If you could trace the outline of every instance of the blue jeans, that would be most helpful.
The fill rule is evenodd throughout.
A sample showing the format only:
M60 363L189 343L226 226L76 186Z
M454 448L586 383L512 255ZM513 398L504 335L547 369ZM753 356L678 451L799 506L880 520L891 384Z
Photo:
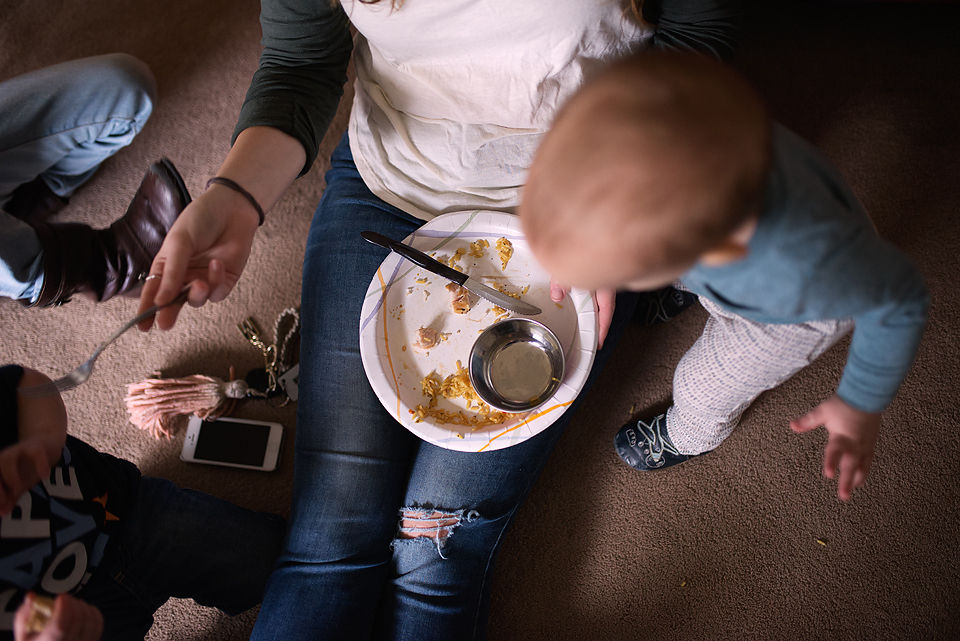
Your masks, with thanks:
M277 515L255 512L198 491L180 489L167 480L151 477L142 477L133 507L127 516L117 547L103 561L94 575L76 596L99 607L106 621L102 641L142 640L153 623L153 613L171 597L191 598L201 605L218 608L230 615L238 614L258 604L261 600L265 583L281 550L285 529L285 520Z
M91 176L104 160L131 142L144 125L152 112L156 91L152 74L142 62L125 53L93 57L59 64L22 75L0 83L0 209L5 205L16 188L39 177L59 196L68 197ZM35 301L43 284L42 249L33 227L0 210L0 296Z
M332 157L327 186L311 225L303 270L300 386L291 525L284 551L270 580L253 636L256 640L383 639L437 640L480 639L484 636L495 559L505 534L571 416L572 408L547 430L520 444L493 452L465 453L443 449L422 441L405 429L383 408L366 379L359 352L359 313L370 279L385 256L382 250L360 239L359 231L370 229L400 240L423 223L380 200L369 191L356 170L345 135ZM442 544L431 538L398 538L399 515L418 509L437 510L453 516L454 525ZM599 353L588 386L595 377L633 311L635 296L619 298L614 323L604 349Z

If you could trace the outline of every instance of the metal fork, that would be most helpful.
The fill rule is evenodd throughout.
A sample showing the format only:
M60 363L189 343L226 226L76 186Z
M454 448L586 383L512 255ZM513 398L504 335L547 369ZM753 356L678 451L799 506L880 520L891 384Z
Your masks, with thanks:
M92 373L96 361L101 353L111 344L125 332L145 319L151 317L162 308L186 300L190 288L188 284L174 300L162 305L155 305L133 318L121 327L102 343L84 363L65 375L51 382L28 387L18 390L19 395L29 398L36 398L64 392L74 388L88 380Z

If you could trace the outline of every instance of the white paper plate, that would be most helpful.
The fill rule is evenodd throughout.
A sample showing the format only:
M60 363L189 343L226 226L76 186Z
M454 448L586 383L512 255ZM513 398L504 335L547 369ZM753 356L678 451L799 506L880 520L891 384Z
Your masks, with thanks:
M475 452L504 448L522 442L547 428L567 409L584 386L596 353L598 328L596 311L590 291L572 290L560 305L551 301L549 293L550 276L534 258L521 232L519 218L510 214L486 211L448 213L431 220L404 241L439 259L451 256L461 247L468 251L470 243L484 238L491 244L480 258L463 255L458 264L470 276L488 285L503 284L510 293L521 293L522 299L541 308L544 312L534 318L551 328L563 346L567 365L561 387L551 399L530 413L511 415L506 422L474 429L469 426L438 423L432 416L415 423L413 409L430 401L422 392L421 380L434 371L443 378L455 372L458 359L466 368L471 347L481 331L500 319L521 315L511 313L498 317L490 302L471 294L472 309L465 315L454 314L450 307L451 295L445 288L449 282L391 253L380 266L366 293L360 319L360 344L362 360L369 381L384 407L405 427L424 440L447 449ZM448 337L426 353L410 346L419 327L433 327ZM515 250L504 271L495 244L500 237L510 240ZM472 414L463 399L440 399L438 408Z

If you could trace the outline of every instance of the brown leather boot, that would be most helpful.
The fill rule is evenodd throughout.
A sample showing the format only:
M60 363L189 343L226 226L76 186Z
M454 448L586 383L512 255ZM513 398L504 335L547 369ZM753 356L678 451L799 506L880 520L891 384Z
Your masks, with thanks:
M70 200L54 193L42 178L38 176L32 181L21 185L14 190L4 209L8 213L31 224L41 223L60 211L67 206Z
M164 158L150 167L125 214L107 229L97 230L80 223L34 224L35 229L43 247L44 263L44 279L38 299L33 305L23 301L27 307L63 305L75 294L83 294L97 301L104 301L116 295L137 295L168 231L191 199L182 178L170 161Z

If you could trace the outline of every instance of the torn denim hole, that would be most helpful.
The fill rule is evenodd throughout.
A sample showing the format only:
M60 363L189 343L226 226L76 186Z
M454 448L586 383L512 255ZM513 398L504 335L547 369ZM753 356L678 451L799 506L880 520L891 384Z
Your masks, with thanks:
M434 542L439 555L445 559L442 550L447 540L462 521L470 522L480 517L476 510L467 511L463 509L452 511L444 511L433 509L406 507L399 510L400 520L397 537L399 539L431 538Z

